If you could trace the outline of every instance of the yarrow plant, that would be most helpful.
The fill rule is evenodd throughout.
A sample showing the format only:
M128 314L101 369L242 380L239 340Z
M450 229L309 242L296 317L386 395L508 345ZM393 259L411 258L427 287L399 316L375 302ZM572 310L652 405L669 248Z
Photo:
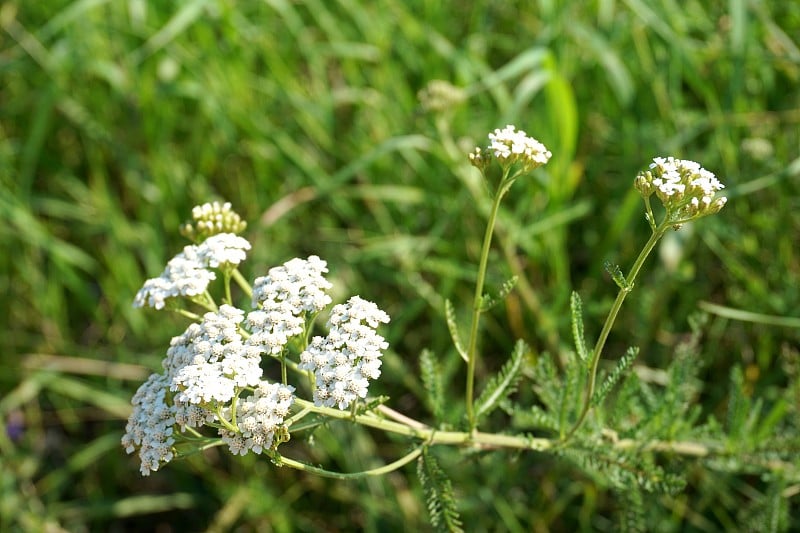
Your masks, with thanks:
M381 376L382 356L389 346L378 330L391 319L378 305L357 295L333 306L327 263L315 255L289 260L249 284L239 271L251 244L239 235L247 226L228 204L207 204L193 209L193 221L180 228L193 242L172 259L158 277L146 281L134 299L134 306L175 311L193 322L171 341L159 372L153 373L132 397L133 408L121 443L128 453L138 452L141 474L148 475L174 459L213 446L226 446L233 455L263 454L276 464L338 479L385 474L418 459L418 474L427 497L432 523L437 529L461 530L453 489L429 448L445 444L475 450L512 449L554 453L597 475L598 469L617 490L675 491L684 486L680 471L666 471L652 456L660 453L697 457L728 456L730 442L674 440L675 424L662 433L643 434L641 416L654 402L654 394L627 378L638 351L632 347L604 377L598 369L605 343L623 304L650 253L665 233L723 209L722 182L696 162L659 156L632 181L644 200L644 212L652 233L626 275L617 266L606 267L620 290L591 349L585 342L580 296L571 294L571 320L575 348L560 371L547 354L532 360L531 349L521 339L494 377L476 384L482 317L497 299L484 294L492 242L501 202L515 181L536 172L553 157L545 145L511 124L488 135L488 143L473 150L467 159L484 176L492 199L478 261L466 343L461 343L454 305L447 300L444 313L457 355L463 359L464 388L455 399L461 407L461 421L444 420L440 363L427 351L420 358L422 379L435 417L429 424L393 410L385 397L370 397L370 385ZM399 459L371 471L343 473L307 464L282 454L279 446L306 428L341 420L408 438L411 450ZM536 405L517 405L513 397L523 379L531 379ZM510 416L500 432L487 431L489 415L499 409ZM603 408L611 389L625 383L625 392L612 411ZM652 408L655 421L671 408L679 419L688 401L675 401L673 406ZM786 450L764 455L763 468L773 473L786 466L773 460ZM687 384L676 378L671 394L679 396ZM513 289L513 279L500 288L500 298ZM232 282L239 288L239 306L233 297ZM676 364L689 365L686 358L676 358ZM317 323L319 316L328 316L323 326ZM654 210L654 196L662 206Z
M197 447L226 444L233 455L270 453L289 438L289 425L321 406L345 409L366 398L370 381L380 376L381 354L389 346L375 329L390 318L375 305L356 296L334 307L328 322L328 337L315 337L309 346L307 339L317 315L333 301L327 292L333 285L324 278L328 264L316 256L293 259L256 279L252 290L237 270L251 244L234 233L246 227L228 205L215 203L194 208L194 222L182 226L185 234L204 239L198 244L188 246L169 262L161 276L146 281L134 300L134 306L159 309L181 297L207 310L201 317L175 303L170 308L196 320L180 335L173 338L162 364L163 372L152 374L133 397L133 410L121 442L129 454L138 451L141 474L148 475L175 457L181 444ZM310 381L314 402L289 421L297 389L288 382L287 367L290 363L299 376ZM232 306L230 282L233 278L250 297L251 305L247 310ZM219 307L207 288L216 277L216 270L222 273L225 297ZM263 380L264 368L271 361L279 361L282 381ZM287 356L294 348L303 364L287 362Z

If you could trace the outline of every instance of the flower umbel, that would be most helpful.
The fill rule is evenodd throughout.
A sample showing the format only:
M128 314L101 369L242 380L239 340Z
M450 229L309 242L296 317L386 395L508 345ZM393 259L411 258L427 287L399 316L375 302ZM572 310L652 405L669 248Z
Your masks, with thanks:
M472 164L482 170L487 166L489 156L494 157L504 169L517 163L521 164L523 173L532 170L547 163L553 154L539 141L527 135L525 131L516 129L515 125L508 125L502 129L496 129L488 135L490 143L484 152L479 147L469 156Z
M238 426L239 431L221 430L220 434L234 455L244 455L249 451L259 454L266 449L270 449L284 441L288 440L288 434L285 430L284 419L288 414L291 406L294 401L294 387L266 381L261 381L257 386L253 394L239 401L236 406Z
M182 296L195 297L205 292L210 282L216 278L215 274L206 268L206 259L200 254L197 246L189 245L184 250L169 261L165 269L158 278L152 278L147 280L137 294L134 301L134 307L151 307L157 309L163 309L166 299Z
M151 307L162 310L167 299L182 296L195 297L205 292L210 282L216 278L216 274L209 269L219 268L233 268L246 259L246 252L251 246L247 240L232 233L220 233L210 237L198 245L186 245L183 251L173 258L159 277L147 280L135 297L134 307Z
M246 259L246 251L250 250L251 246L247 240L232 233L220 233L209 237L198 246L198 254L207 266L213 268L219 268L223 266L236 266Z
M712 173L693 161L677 159L670 157L658 157L653 159L647 171L639 172L634 183L646 202L651 225L655 224L649 205L649 198L654 194L658 197L666 210L668 223L678 227L684 222L719 212L728 200L724 197L715 197L716 193L725 187Z
M253 306L269 311L281 307L285 304L295 316L299 316L303 313L317 313L331 303L331 298L324 292L333 286L322 275L328 271L326 262L313 254L305 260L297 258L291 260L278 267L271 268L267 276L260 277L255 280L253 290Z
M133 410L128 420L125 434L122 438L122 445L129 454L134 452L138 447L141 464L140 471L143 476L149 475L151 471L157 471L161 465L170 461L174 456L173 445L175 441L173 434L173 427L175 423L175 407L167 400L168 378L162 374L152 374L144 384L139 387L132 400Z
M365 398L370 380L380 376L381 352L389 346L375 330L380 323L389 323L389 316L373 303L354 296L344 304L335 305L328 320L329 334L325 338L317 336L300 356L300 369L313 371L315 378L314 400L317 405L328 407L337 406L344 411L356 398Z
M147 280L135 297L134 306L161 309L169 299L183 297L209 310L201 316L174 305L168 308L195 320L180 335L173 338L162 362L163 372L152 374L132 398L133 410L121 442L128 453L138 452L141 475L148 475L184 452L224 443L234 455L277 453L277 446L290 439L289 425L314 410L307 407L292 413L296 388L289 384L288 368L307 378L307 370L317 370L319 385L313 396L318 403L343 409L366 396L369 380L380 376L381 351L389 345L374 330L390 318L375 305L357 297L333 308L328 322L329 336L316 338L310 347L308 339L315 317L333 301L327 292L333 285L324 278L328 264L314 254L306 259L295 258L257 278L252 289L237 271L251 244L233 231L244 228L228 205L208 204L194 209L195 226L187 225L193 238L204 237L202 242L184 247L183 251L173 258L159 277ZM251 306L247 311L233 306L230 282L234 278L247 295L252 293ZM268 363L277 359L281 362L281 383L273 383L262 378ZM218 278L224 287L226 304L218 305L208 289L209 283ZM312 362L311 353L319 354Z

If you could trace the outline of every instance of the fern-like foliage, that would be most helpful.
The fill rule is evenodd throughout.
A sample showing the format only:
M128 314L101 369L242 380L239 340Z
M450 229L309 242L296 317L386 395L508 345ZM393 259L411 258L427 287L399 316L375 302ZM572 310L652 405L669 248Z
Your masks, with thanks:
M509 360L503 366L497 374L490 379L475 403L475 413L479 420L489 414L505 399L516 391L526 357L529 352L529 348L521 338L517 342Z
M560 429L558 421L550 412L543 409L539 405L535 405L527 409L517 406L509 411L512 418L512 423L515 428L522 429L544 430L548 432L556 432Z
M543 356L538 358L537 362L534 366L531 374L534 389L547 414L548 428L554 420L559 433L563 433L573 423L582 407L584 388L586 380L585 366L577 363L567 365L563 372L559 373L551 357ZM577 360L577 355L573 355Z
M627 351L618 361L611 373L603 380L602 384L595 392L592 399L592 406L595 407L601 404L610 392L627 373L633 362L636 358L639 352L638 348L630 347Z
M637 450L621 451L595 442L591 445L575 446L563 449L559 453L562 457L575 464L587 474L593 477L599 484L611 487L615 492L623 493L635 486L648 493L663 494L676 494L685 488L686 482L681 473L668 471L656 463L652 453Z
M632 486L627 490L619 492L620 500L620 508L618 512L619 526L618 531L629 533L643 533L648 531L645 520L645 509L641 490L637 486Z
M431 524L436 532L463 532L462 523L458 512L455 498L450 480L446 476L436 460L430 453L426 446L417 462L417 471L425 496Z
M466 350L461 342L453 304L449 300L445 299L445 316L449 332L455 348L458 353L465 362L468 360Z
M630 285L622 272L619 266L608 261L607 260L604 264L605 269L611 276L617 286L621 289L628 290L633 289Z
M444 391L442 381L442 374L437 360L434 354L430 351L426 349L420 355L420 361L421 379L427 394L426 400L429 408L434 417L438 421L442 421L444 410Z
M578 293L573 291L571 295L570 303L571 311L571 319L573 339L578 359L585 364L589 359L589 354L585 342L583 316L582 301Z
M788 499L782 495L785 485L784 479L778 478L771 479L766 491L758 497L749 505L740 510L737 523L741 524L742 530L775 533L789 530L789 518Z
M671 440L690 437L702 412L697 407L696 399L700 392L701 381L697 377L704 363L698 354L700 331L696 331L677 347L671 363L665 371L642 369L653 377L644 382L635 373L627 372L636 356L636 350L631 349L618 361L617 365L605 379L593 398L593 405L599 408L614 387L619 388L611 406L602 406L601 412L618 433L633 438Z
M480 303L480 311L485 312L489 310L499 302L505 299L510 293L516 285L518 280L518 276L514 276L503 283L500 290L497 295L498 296L493 297L487 294L482 296Z

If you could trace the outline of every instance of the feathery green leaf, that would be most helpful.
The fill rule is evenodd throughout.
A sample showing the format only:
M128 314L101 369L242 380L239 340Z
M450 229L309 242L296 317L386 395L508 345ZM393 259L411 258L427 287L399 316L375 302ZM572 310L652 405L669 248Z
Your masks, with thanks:
M430 350L424 349L420 355L420 361L421 379L424 387L427 392L427 400L428 406L437 421L441 421L443 414L443 395L442 374L435 356Z
M585 343L584 330L584 326L582 314L582 300L577 292L573 291L570 298L571 315L572 331L574 343L578 357L581 362L586 363L589 359L588 351Z
M641 490L636 486L631 486L629 490L619 492L621 503L619 513L620 524L619 531L636 533L640 532L644 532L648 530L645 524L645 511L642 494Z
M461 342L455 315L455 311L453 306L449 299L445 299L445 315L448 328L450 334L455 348L463 360L467 363L468 359L466 351Z
M436 532L463 532L462 523L457 509L456 502L451 483L435 459L429 452L426 446L417 462L417 471L425 496L431 524Z
M489 310L499 302L505 299L515 287L518 281L518 276L514 276L507 280L502 284L501 288L496 296L492 296L488 294L483 295L479 304L481 313Z
M618 265L614 264L607 260L604 264L606 270L611 276L614 281L619 288L625 290L629 290L632 288L629 284L623 273Z
M595 392L592 399L592 406L595 407L601 404L611 390L625 375L637 356L639 351L638 347L630 347L622 357L618 360L616 365L612 372L606 377L602 384Z
M498 406L500 402L515 392L521 373L525 359L525 355L529 353L529 349L525 342L520 339L517 342L509 360L503 366L497 374L491 378L482 392L475 404L475 412L478 419L484 417Z

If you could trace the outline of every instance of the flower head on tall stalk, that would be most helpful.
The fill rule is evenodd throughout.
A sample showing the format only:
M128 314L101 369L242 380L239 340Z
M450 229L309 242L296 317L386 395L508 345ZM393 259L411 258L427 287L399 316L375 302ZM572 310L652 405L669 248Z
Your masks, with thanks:
M514 165L519 164L519 174L528 172L547 163L553 154L540 142L534 138L528 136L525 131L516 129L515 125L508 125L502 129L496 129L488 135L490 142L485 151L478 147L469 155L470 162L483 172L494 158L505 172Z
M652 234L634 262L626 277L621 277L620 289L605 322L591 355L588 379L583 406L577 419L569 430L562 437L566 440L570 439L583 424L591 408L591 400L595 390L598 365L605 343L626 297L633 287L636 279L645 261L658 242L671 227L676 230L684 223L719 212L728 200L724 197L717 197L716 193L724 188L723 184L710 172L694 161L677 159L673 157L656 157L647 170L639 173L634 180L634 185L645 201L646 218L652 230ZM649 200L655 194L665 209L665 217L661 222L657 222Z
M489 143L484 149L477 147L469 156L470 161L486 178L488 169L493 159L497 161L502 171L502 176L493 195L492 207L488 217L478 268L472 311L469 342L466 353L467 371L466 392L465 396L467 417L470 431L476 430L477 422L473 403L474 391L474 376L477 357L477 344L480 316L482 311L483 291L492 237L501 200L517 178L547 163L553 154L541 142L527 135L525 131L516 129L515 125L508 125L502 129L496 129L488 135Z
M677 229L684 223L705 216L719 212L728 200L724 197L717 197L716 193L725 187L712 173L693 161L678 159L671 157L655 157L647 170L639 173L633 182L645 201L648 221L653 229L657 226L650 204L651 195L655 194L661 202L666 212L665 222Z

